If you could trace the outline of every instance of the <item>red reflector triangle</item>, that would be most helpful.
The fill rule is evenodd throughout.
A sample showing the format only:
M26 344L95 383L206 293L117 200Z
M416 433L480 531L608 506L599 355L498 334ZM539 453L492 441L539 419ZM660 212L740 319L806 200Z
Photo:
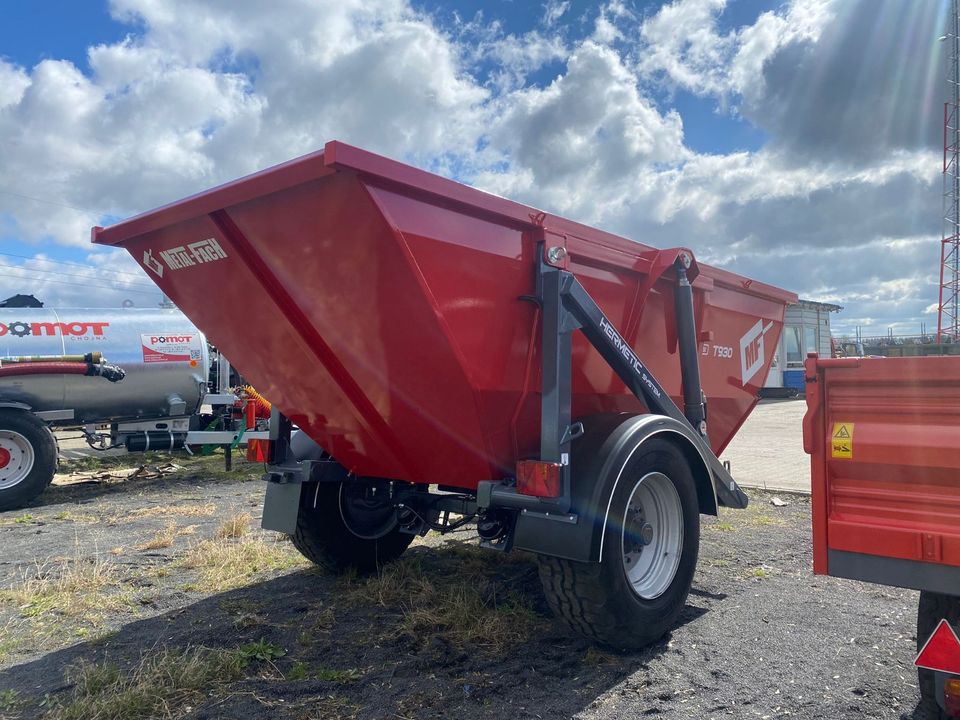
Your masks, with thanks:
M960 639L944 618L918 654L914 665L931 670L960 675Z

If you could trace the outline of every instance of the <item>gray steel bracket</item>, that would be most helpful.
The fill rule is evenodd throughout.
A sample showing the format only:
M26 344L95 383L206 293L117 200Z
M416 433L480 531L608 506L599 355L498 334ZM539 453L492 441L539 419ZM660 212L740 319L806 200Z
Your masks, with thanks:
M686 251L680 252L675 267L678 282L675 297L678 348L686 414L679 409L662 386L572 273L547 264L542 243L537 250L537 297L522 297L540 305L542 313L541 461L561 465L561 496L552 501L520 495L512 488L494 484L482 490L493 505L543 512L569 512L571 504L570 444L578 435L571 417L572 391L572 333L578 328L637 398L653 413L669 417L693 429L692 439L709 466L718 502L727 507L746 508L748 498L713 452L707 438L706 408L699 373L692 289L687 274L693 260Z

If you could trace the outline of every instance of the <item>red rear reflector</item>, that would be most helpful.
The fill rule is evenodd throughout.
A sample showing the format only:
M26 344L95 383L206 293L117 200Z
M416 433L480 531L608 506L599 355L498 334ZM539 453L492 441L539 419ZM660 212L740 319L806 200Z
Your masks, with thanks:
M960 679L952 678L945 681L944 696L946 715L953 718L960 718Z
M525 460L517 463L517 489L519 493L539 497L557 497L561 496L560 464L539 461Z
M271 462L272 458L272 442L269 440L250 439L247 443L247 461L265 464Z

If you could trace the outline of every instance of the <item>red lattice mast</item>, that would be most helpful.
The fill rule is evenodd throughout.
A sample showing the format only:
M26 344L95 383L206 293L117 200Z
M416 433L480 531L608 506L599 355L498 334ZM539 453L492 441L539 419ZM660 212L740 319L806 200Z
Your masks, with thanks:
M940 268L940 285L938 315L938 342L954 342L960 339L960 0L953 0L947 33L942 39L948 44L947 71L948 101L944 103L943 162L943 227Z

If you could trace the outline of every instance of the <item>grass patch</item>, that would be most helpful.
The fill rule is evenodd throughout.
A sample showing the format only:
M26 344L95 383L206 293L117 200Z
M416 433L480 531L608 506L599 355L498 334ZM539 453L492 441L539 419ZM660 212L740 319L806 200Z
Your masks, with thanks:
M28 642L26 638L9 624L0 632L0 662L5 661L8 656L22 648Z
M18 691L11 689L8 689L0 691L0 711L12 711L18 708L22 703L19 697Z
M343 669L321 668L316 672L315 676L318 680L343 684L355 682L362 678L363 673L356 669Z
M137 519L152 517L168 517L172 516L185 517L209 517L215 513L217 507L213 504L185 504L179 505L154 506L126 512L122 515L114 515L109 519L110 524Z
M772 575L771 571L761 566L749 569L746 573L747 577L751 578L760 579L764 579L769 577Z
M329 695L316 701L308 706L309 714L304 716L314 720L353 720L358 717L361 710L361 706L339 695Z
M536 630L544 626L545 620L533 609L530 598L515 589L516 579L509 583L495 579L497 571L504 563L503 555L490 551L467 547L451 552L446 548L433 552L440 557L455 555L446 571L427 573L418 557L409 556L386 566L375 576L361 582L352 589L357 598L381 606L401 608L403 615L399 631L425 640L437 635L458 647L481 647L496 650L525 641ZM529 559L521 555L514 563L529 564Z
M29 524L34 521L34 517L30 514L25 514L15 518L14 521L15 524Z
M96 639L109 622L115 622L118 614L135 612L134 601L137 590L120 576L116 566L97 557L77 557L36 565L23 571L11 588L0 590L0 606L10 618L0 632L0 660L29 648L33 651L56 649L79 638Z
M262 535L255 535L236 540L221 539L217 540L204 540L192 545L176 563L181 567L194 570L198 573L198 585L206 593L221 592L246 585L262 574L307 566L308 562L286 540L275 541Z
M612 654L591 646L586 652L582 660L582 664L595 666L608 665L617 662L617 658Z
M127 600L123 593L104 592L119 585L115 567L95 556L91 558L75 558L54 563L38 565L30 571L24 573L19 582L9 589L0 591L0 602L16 605L22 618L34 618L49 614L75 616L119 609L126 606Z
M172 546L176 538L182 536L195 534L197 530L198 525L189 525L180 529L175 520L170 519L149 539L135 546L135 549L142 551L168 548ZM116 554L122 554L123 548L116 548L110 552ZM114 553L114 550L119 550L119 553Z
M168 520L163 527L154 534L154 536L146 541L135 546L138 551L150 550L168 548L172 545L177 535L177 525L175 520Z
M216 537L221 538L239 538L244 536L249 529L252 519L249 513L244 512L237 513L223 520L218 527L216 531Z
M728 567L732 565L731 561L725 559L719 558L710 558L702 560L706 565L712 567Z
M703 526L705 530L712 530L722 532L732 532L736 530L735 526L731 523L723 521L719 521L714 523L706 524Z
M309 675L308 665L301 661L296 661L291 667L289 671L285 674L285 678L289 681L296 681L306 679Z
M73 668L68 676L74 687L71 695L63 699L54 699L51 709L44 715L45 720L87 720L94 718L117 720L138 720L151 717L177 717L184 706L201 702L212 692L243 677L248 667L259 659L241 648L233 650L208 649L200 647L181 650L163 650L144 655L138 665L126 674L110 663L83 663Z
M244 644L237 650L246 661L272 661L285 655L287 651L263 639Z

